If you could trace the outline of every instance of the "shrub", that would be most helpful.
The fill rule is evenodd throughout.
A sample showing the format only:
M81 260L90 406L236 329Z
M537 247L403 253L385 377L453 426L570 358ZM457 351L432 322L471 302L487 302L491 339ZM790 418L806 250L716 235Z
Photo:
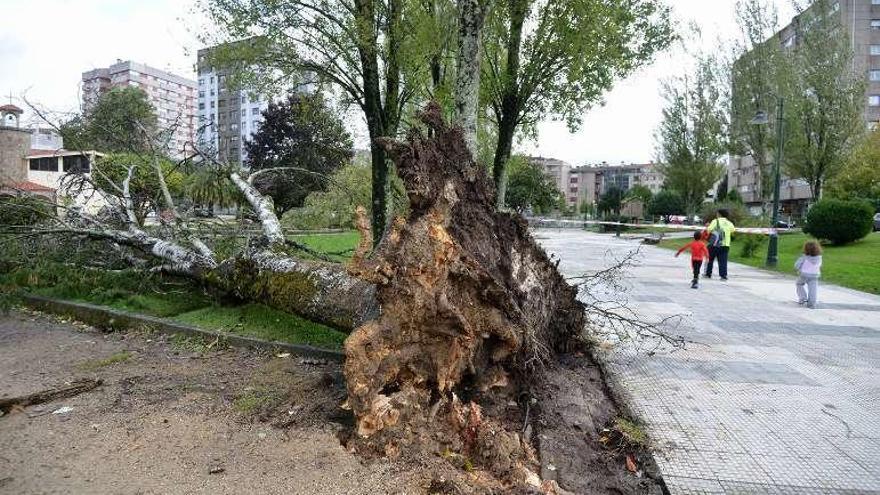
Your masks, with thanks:
M824 199L818 202L811 207L807 214L804 231L816 238L829 241L838 245L850 243L867 236L872 230L874 209L869 203L859 200Z
M716 217L717 210L726 209L730 213L729 219L734 225L741 226L749 217L748 212L742 203L726 201L719 203L705 203L701 208L699 215L704 222L708 222Z
M0 226L30 226L39 223L53 215L53 211L51 205L45 200L40 198L28 196L0 196Z
M745 258L753 258L760 251L761 251L767 239L766 236L758 234L747 234L742 236L742 239L740 255Z

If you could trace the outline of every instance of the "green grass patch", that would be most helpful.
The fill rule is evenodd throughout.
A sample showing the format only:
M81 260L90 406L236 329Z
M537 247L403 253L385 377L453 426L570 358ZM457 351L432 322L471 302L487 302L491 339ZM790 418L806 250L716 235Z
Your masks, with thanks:
M266 386L259 386L250 388L245 390L233 400L232 406L238 413L248 416L254 415L274 406L281 402L283 397L281 393Z
M248 304L240 306L212 306L174 316L173 320L186 324L213 330L255 337L265 340L312 345L332 349L341 349L347 334L321 324L259 304Z
M643 426L633 421L622 417L619 417L614 420L614 429L622 435L624 442L628 445L633 446L646 447L648 444L648 438Z
M880 295L880 233L876 232L861 240L845 246L823 245L822 280L854 289ZM803 233L779 235L778 264L774 271L795 275L794 263L803 251L803 243L813 238ZM739 233L735 236L732 242L730 253L730 261L765 269L766 243L750 257L743 256L743 244L749 241L744 240L748 234ZM687 239L667 239L658 244L662 247L676 250L686 243Z
M330 256L337 261L348 261L352 256L353 252L360 240L360 235L356 230L338 233L310 234L290 236L290 239L305 245L314 250L323 253L340 253Z
M100 359L88 360L83 362L78 365L78 368L89 371L93 371L102 368L127 361L133 356L129 351L123 351L114 354L106 358Z

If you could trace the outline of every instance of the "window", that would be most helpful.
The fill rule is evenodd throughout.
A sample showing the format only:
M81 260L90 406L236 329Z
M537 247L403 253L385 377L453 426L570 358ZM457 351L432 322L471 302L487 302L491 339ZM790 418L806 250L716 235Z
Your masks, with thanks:
M869 71L869 79L872 81L880 81L880 70L879 70L874 69Z
M241 103L243 104L247 102L247 99L245 95L242 95L241 98Z
M198 81L198 85L200 86L204 86L204 78L200 78Z
M237 116L237 112L233 110L229 112L229 119L234 121Z
M204 98L205 96L205 92L200 90L198 94L199 98Z
M876 29L880 29L880 19L872 19L870 23L871 28Z
M213 101L210 101L210 107L213 108L215 107L215 101L211 100Z
M215 96L215 92L212 88L210 91L210 96L213 97Z
M204 110L205 108L205 104L203 103L199 103L199 107L198 105L199 110Z
M570 183L576 183L578 182L578 178L576 177L570 177Z
M64 172L86 173L90 171L90 165L89 158L84 155L73 155L71 156L66 156L62 158Z
M242 109L240 113L241 117L245 117L246 115L246 109Z
M29 169L35 171L41 171L58 172L58 161L56 157L43 157L29 160Z
M868 105L872 107L875 107L880 106L880 95L870 95L868 98Z
M871 4L874 5L880 5L880 0L872 0Z
M880 56L880 45L870 45L870 55L876 55Z
M226 106L226 100L221 99L218 103L218 107L222 107L221 108Z
M252 115L259 115L260 111L261 110L257 107L253 107L251 110Z

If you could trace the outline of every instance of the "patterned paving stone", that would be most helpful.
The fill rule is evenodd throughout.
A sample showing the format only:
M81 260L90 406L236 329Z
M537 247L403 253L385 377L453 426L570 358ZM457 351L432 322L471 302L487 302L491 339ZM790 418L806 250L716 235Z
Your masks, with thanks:
M795 304L793 278L732 264L730 281L703 280L698 290L690 290L687 260L675 260L669 251L643 245L640 249L641 263L629 272L624 281L630 306L650 322L675 315L679 316L662 327L667 332L695 342L680 350L644 337L620 340L603 358L617 390L645 424L655 447L655 457L670 494L789 494L880 495L880 352L880 319L873 314L880 311L880 297L823 284L819 309L810 311ZM560 269L568 276L603 269L638 246L632 241L576 231L540 231L542 245L561 259Z

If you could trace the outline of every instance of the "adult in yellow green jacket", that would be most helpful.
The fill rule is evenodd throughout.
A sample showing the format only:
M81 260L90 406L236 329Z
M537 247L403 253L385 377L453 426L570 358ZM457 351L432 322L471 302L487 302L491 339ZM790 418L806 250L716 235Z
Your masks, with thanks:
M706 269L705 278L712 278L713 265L716 259L718 263L718 271L722 280L727 280L727 265L732 236L735 231L735 226L729 219L730 215L728 210L724 209L719 209L716 214L716 218L710 222L706 229L708 233L709 259Z

